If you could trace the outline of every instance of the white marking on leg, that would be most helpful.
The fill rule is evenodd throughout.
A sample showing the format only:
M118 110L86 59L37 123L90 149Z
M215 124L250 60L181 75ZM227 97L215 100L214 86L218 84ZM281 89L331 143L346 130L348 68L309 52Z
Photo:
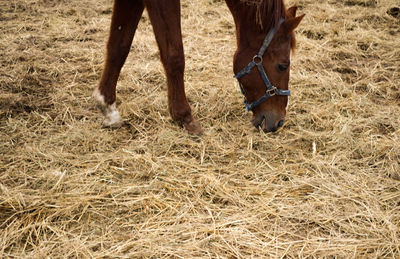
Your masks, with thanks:
M114 103L105 107L103 112L105 117L104 121L103 122L103 126L108 127L120 127L122 124L122 119L116 107L116 103L114 101Z
M106 127L111 127L116 128L121 126L123 121L116 107L116 103L114 102L113 104L109 105L105 103L104 97L101 93L98 88L96 88L93 93L92 95L102 111L104 116L103 126Z
M101 94L99 89L97 88L93 91L92 96L98 104L102 106L106 106L104 99L104 96Z

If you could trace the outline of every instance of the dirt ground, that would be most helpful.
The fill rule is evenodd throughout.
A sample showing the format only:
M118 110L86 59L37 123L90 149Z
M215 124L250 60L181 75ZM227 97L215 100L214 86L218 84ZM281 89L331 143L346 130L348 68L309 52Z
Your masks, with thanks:
M166 81L147 14L142 18L130 53L118 83L118 106L126 124L118 130L101 128L102 116L91 99L92 91L99 81L112 9L112 0L0 0L0 258L340 258L400 258L400 2L396 0L317 0L288 0L287 5L297 4L306 16L297 30L297 50L292 59L290 88L292 92L285 125L278 132L265 134L253 128L237 84L232 77L232 59L235 48L234 24L228 9L222 0L182 0L182 22L186 60L185 88L195 116L206 132L202 137L192 137L170 119L167 108Z

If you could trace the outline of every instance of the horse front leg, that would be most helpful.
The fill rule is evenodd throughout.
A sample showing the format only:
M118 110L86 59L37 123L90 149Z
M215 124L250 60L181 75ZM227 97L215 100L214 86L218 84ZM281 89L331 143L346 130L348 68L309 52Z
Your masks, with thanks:
M184 83L184 70L185 64L181 30L180 1L176 0L161 1L157 0L144 0L153 28L155 36L160 52L160 57L166 72L167 79L169 111L173 119L184 126L187 131L192 134L202 134L202 129L199 123L193 119L190 107L185 94Z
M122 120L116 107L116 87L118 78L122 67L128 55L137 26L143 12L144 8L142 0L115 0L114 3L113 12L107 48L105 63L99 84L93 92L93 96L101 109L105 117L103 122L103 126L110 127L118 127L122 125Z

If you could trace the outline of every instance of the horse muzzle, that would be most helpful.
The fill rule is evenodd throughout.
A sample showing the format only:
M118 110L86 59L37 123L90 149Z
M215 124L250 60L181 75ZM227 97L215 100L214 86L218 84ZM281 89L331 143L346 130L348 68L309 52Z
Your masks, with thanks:
M252 122L252 124L258 129L262 129L265 133L270 132L275 132L284 125L284 117L275 115L274 113L260 113L262 114L254 115Z

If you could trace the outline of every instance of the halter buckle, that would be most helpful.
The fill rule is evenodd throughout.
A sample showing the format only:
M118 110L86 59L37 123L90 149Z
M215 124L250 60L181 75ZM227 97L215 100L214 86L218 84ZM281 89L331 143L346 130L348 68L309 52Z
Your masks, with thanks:
M276 91L277 89L274 85L273 88L269 89L266 91L271 97L276 95Z

